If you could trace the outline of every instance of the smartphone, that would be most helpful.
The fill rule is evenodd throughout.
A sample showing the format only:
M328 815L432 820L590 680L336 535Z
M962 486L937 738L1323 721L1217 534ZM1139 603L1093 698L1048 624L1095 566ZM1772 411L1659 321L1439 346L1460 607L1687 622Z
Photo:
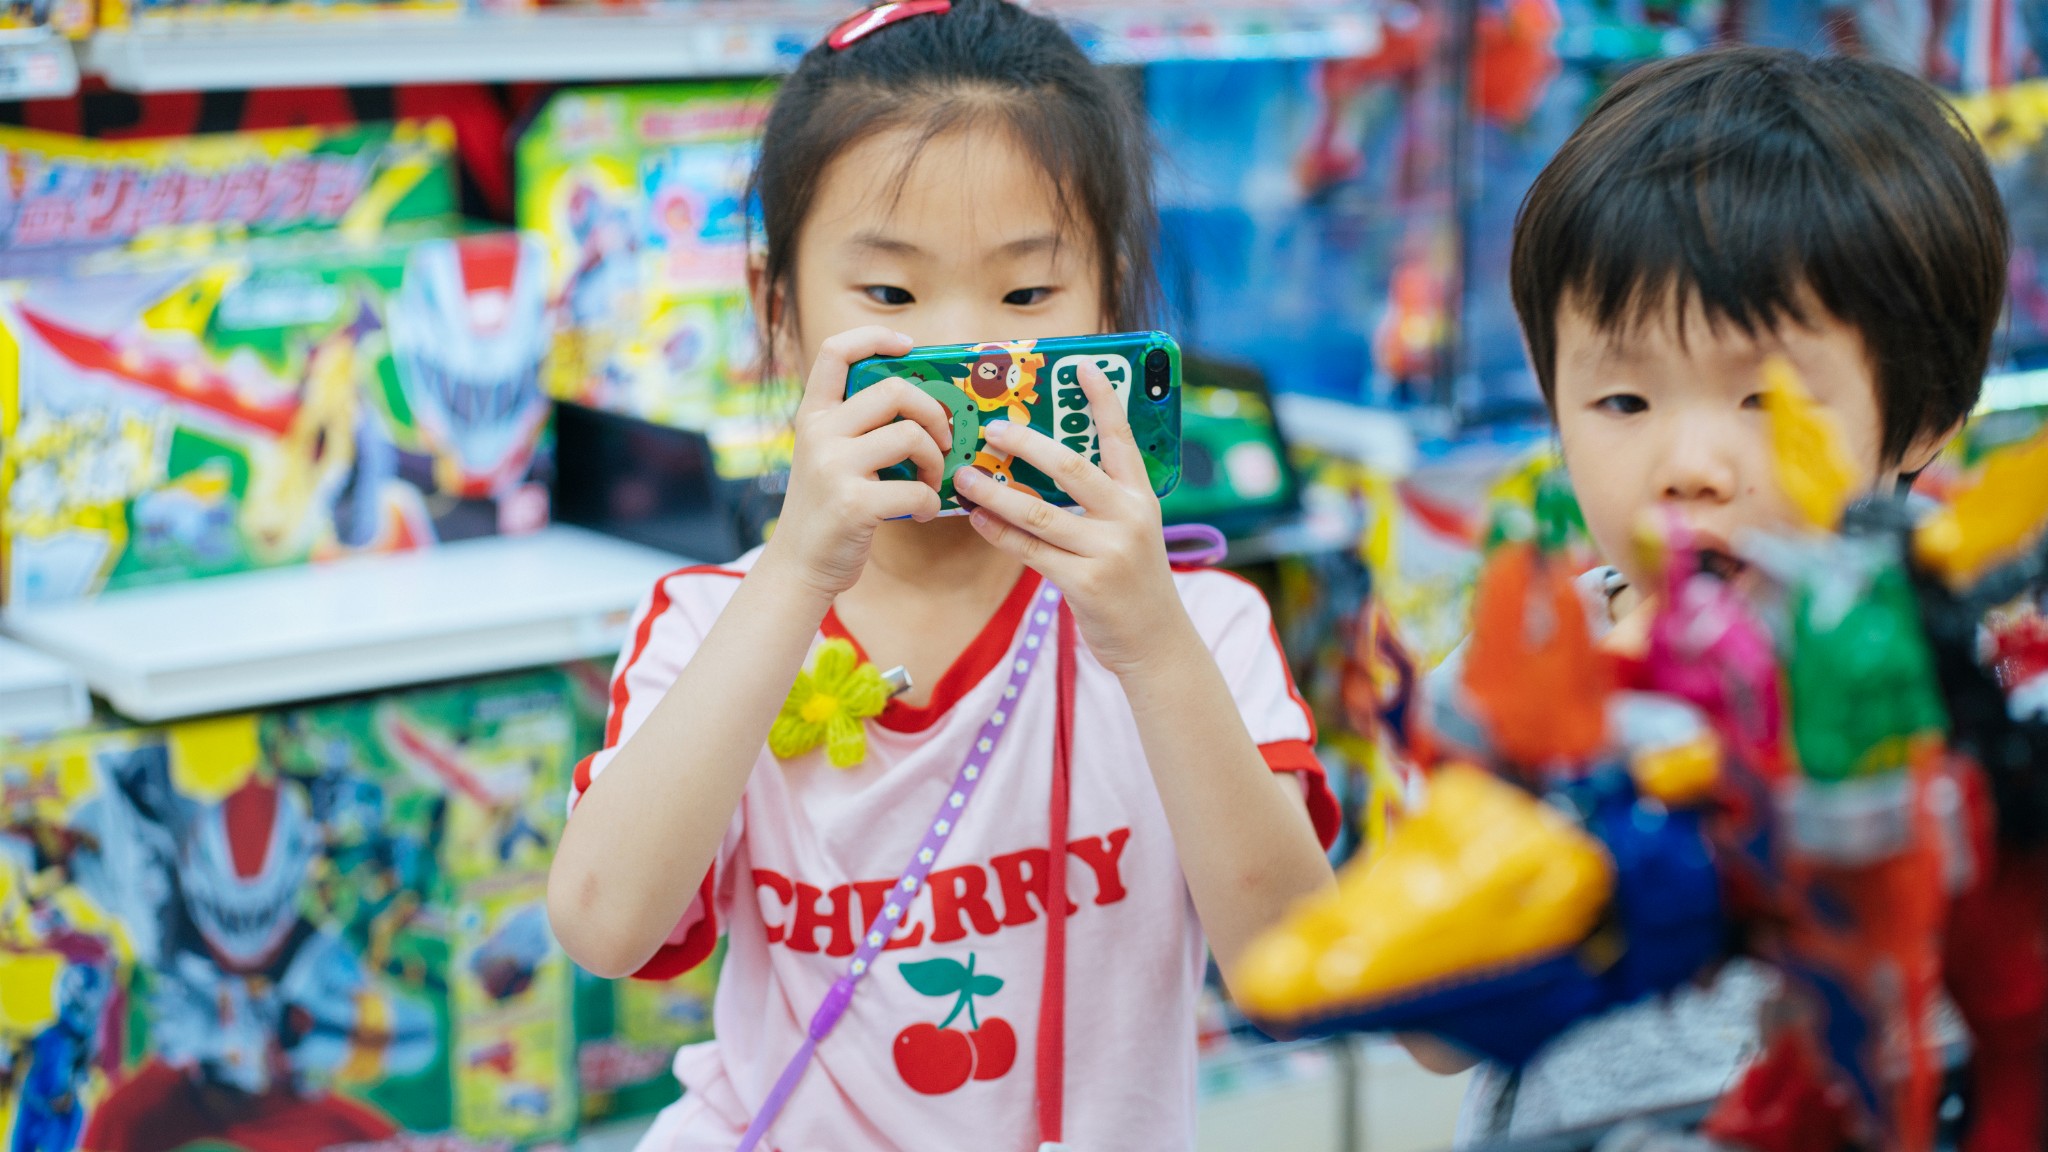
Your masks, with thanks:
M944 511L960 512L952 477L963 467L976 467L1001 482L1027 490L1054 504L1073 505L1073 499L1029 463L994 451L983 439L982 425L1000 419L1029 424L1099 464L1100 452L1095 423L1079 378L1079 369L1091 362L1101 368L1126 411L1155 495L1166 496L1181 479L1181 349L1167 333L1150 332L924 347L900 357L866 359L849 368L847 396L893 377L901 377L941 401L952 418L952 441L946 453L940 494ZM915 468L907 462L882 471L883 478L916 479Z

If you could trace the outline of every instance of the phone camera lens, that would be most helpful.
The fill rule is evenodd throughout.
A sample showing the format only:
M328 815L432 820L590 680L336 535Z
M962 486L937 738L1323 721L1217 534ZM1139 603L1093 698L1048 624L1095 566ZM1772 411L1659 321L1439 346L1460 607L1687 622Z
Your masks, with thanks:
M1146 355L1144 363L1147 397L1155 401L1164 400L1169 393L1171 385L1171 368L1170 357L1165 350L1155 348Z

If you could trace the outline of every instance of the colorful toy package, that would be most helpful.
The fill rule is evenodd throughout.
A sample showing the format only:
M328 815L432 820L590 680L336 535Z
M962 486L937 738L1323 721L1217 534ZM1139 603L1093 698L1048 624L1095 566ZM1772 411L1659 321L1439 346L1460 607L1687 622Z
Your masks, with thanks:
M1738 949L1778 968L1788 990L1767 1015L1762 1054L1716 1107L1705 1129L1720 1144L1764 1152L1852 1146L1922 1152L1933 1147L1942 1061L1929 1021L1945 992L1973 1038L1969 1152L2041 1147L2048 1027L2048 683L2048 430L1988 456L1957 484L1946 506L1918 520L1888 496L1850 503L1850 469L1833 427L1783 363L1764 371L1780 486L1804 525L1736 539L1734 557L1697 547L1679 522L1650 526L1659 607L1641 651L1612 652L1594 643L1561 541L1570 534L1570 508L1539 490L1535 516L1505 521L1480 580L1472 638L1452 691L1425 703L1429 737L1410 751L1437 766L1424 798L1375 853L1346 869L1334 894L1309 899L1249 954L1242 1001L1254 1016L1286 1031L1421 1031L1516 1066L1576 1021L1676 987Z
M301 128L214 134L156 140L106 141L0 126L0 162L4 162L4 183L0 183L0 250L11 259L43 249L207 242L315 231L336 231L361 240L388 226L430 221L453 222L458 211L453 155L455 131L445 120L420 120L337 128Z
M550 267L548 297L554 338L545 378L551 395L666 423L707 430L719 417L756 418L757 348L744 280L747 220L745 186L770 94L760 82L721 83L565 91L552 98L517 144L518 225L546 240Z
M278 241L165 264L122 254L91 273L14 285L0 303L0 539L9 603L63 600L115 588L538 528L548 516L541 479L549 405L538 384L545 349L540 242L518 234L444 235L437 228L416 239Z
M559 793L574 745L567 681L557 671L452 687L142 730L92 732L0 751L0 1030L8 1089L0 1124L17 1149L157 1150L196 1145L277 1152L413 1146L404 1133L447 1133L434 1146L454 1152L564 1135L573 1122L575 1085L569 1074L567 965L528 910L560 823Z

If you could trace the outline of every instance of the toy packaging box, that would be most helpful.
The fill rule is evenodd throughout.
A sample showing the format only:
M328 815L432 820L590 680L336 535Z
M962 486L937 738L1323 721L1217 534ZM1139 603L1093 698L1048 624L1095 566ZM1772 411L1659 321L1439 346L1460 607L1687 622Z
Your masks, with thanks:
M159 262L123 255L87 273L15 284L0 301L0 423L8 448L0 460L0 537L10 604L64 600L124 587L538 528L547 518L545 439L549 406L537 383L543 348L539 241L513 233L461 236L436 232L350 244L330 239L228 249L202 259Z
M0 749L0 1082L0 1127L15 1148L143 1151L195 1147L291 1152L333 1148L499 1149L566 1136L575 1121L568 964L551 942L538 903L561 809L575 726L565 677L549 670L449 687L149 729L109 729Z
M27 253L57 249L99 248L130 243L187 244L316 231L338 231L360 239L389 226L425 221L453 222L457 213L453 127L443 120L419 120L332 128L296 128L129 141L87 139L21 128L0 127L0 250L11 263Z
M549 262L548 301L554 338L545 374L549 394L655 421L703 430L720 418L756 418L757 344L745 288L747 221L745 188L770 91L761 82L720 83L565 91L551 99L516 145L517 224L545 241Z

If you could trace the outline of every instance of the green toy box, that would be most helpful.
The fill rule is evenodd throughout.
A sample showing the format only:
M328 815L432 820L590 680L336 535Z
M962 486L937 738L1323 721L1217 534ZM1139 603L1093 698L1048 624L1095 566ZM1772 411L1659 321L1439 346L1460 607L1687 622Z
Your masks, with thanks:
M147 729L93 731L0 751L0 1050L9 1087L0 1122L13 1147L165 1152L185 1148L310 1152L337 1147L481 1152L566 1138L576 1122L568 963L549 938L539 900L560 817L575 729L568 679L556 670L439 688Z
M549 405L538 384L545 344L540 242L516 233L457 235L444 225L430 224L356 243L328 235L220 250L198 258L103 254L66 275L0 287L0 542L5 599L14 604L67 600L119 588L537 528L548 518L543 468Z

